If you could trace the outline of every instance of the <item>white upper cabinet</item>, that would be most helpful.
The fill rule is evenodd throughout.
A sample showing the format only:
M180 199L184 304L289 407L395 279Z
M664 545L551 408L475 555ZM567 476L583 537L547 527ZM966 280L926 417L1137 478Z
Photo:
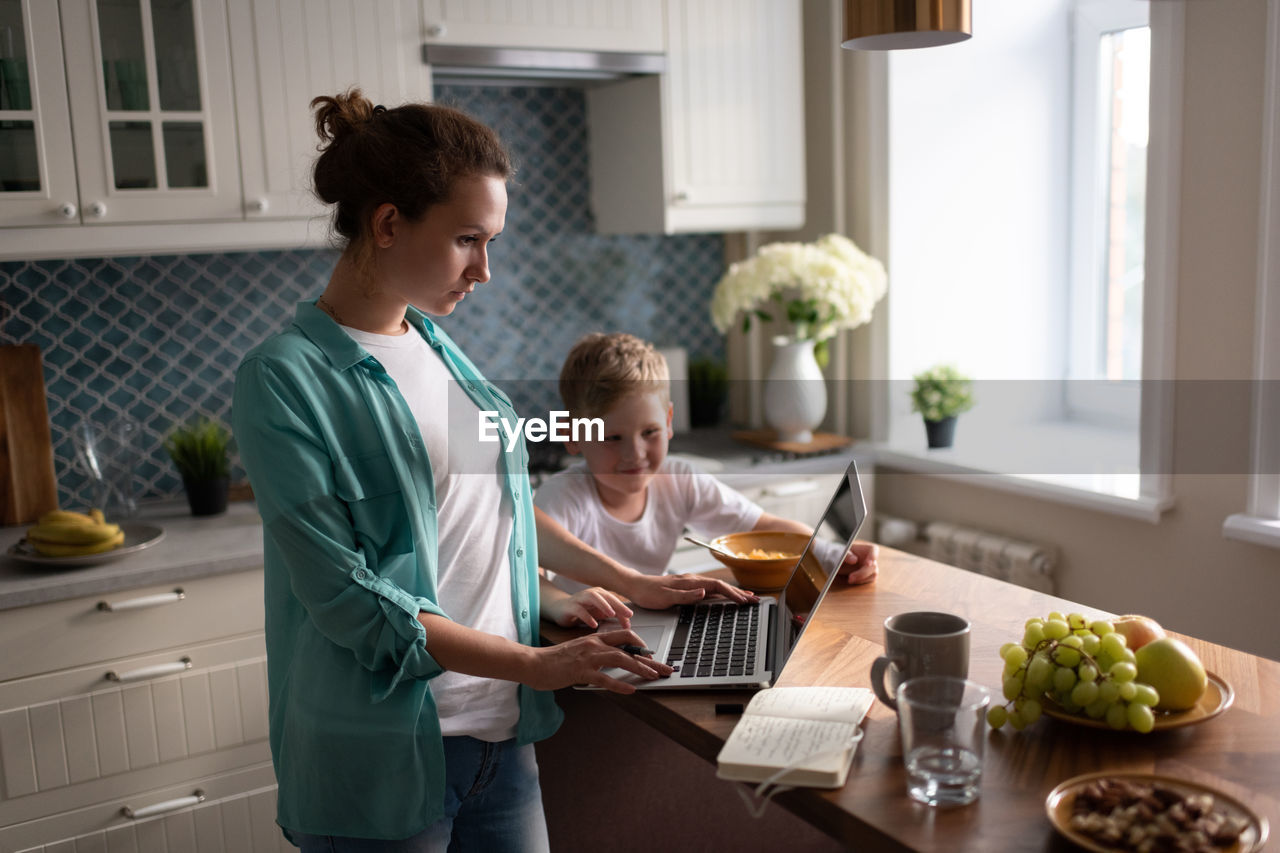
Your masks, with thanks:
M422 0L423 25L427 43L516 48L606 51L663 52L664 48L663 0Z
M67 91L74 134L81 221L86 224L241 219L241 195L224 0L60 0Z
M0 189L0 226L31 224L78 224L79 199L77 193L57 6L47 0L0 0Z
M657 77L644 77L587 90L593 208L600 233L681 233L795 228L804 224L805 186L801 0L667 0L667 72Z
M227 0L232 38L236 108L241 140L241 157L246 215L251 219L293 218L318 215L325 211L310 192L312 170L319 141L309 103L315 97L358 87L374 102L390 107L408 101L430 99L430 75L421 58L422 31L417 0Z

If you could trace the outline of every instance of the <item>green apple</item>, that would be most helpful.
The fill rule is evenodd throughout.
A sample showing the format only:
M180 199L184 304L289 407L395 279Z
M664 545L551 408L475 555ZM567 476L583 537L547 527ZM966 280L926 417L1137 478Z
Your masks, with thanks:
M1183 710L1191 708L1197 703L1207 687L1207 676L1203 665L1193 650L1180 640L1166 636L1148 642L1136 651L1137 680L1154 687L1159 696L1158 710Z

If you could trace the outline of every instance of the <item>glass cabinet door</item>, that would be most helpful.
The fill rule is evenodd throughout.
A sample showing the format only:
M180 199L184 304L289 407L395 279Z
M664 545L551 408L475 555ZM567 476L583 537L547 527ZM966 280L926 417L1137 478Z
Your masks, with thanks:
M77 146L87 222L156 221L215 218L241 218L238 169L230 95L230 63L224 0L62 0L65 44L93 62L67 63L72 92L72 117L79 140L90 137L102 148L97 157ZM73 22L67 12L76 6L85 23Z
M78 221L77 200L56 7L40 0L0 0L0 226L53 224Z
M41 180L37 151L34 114L32 110L31 84L22 4L16 0L0 0L0 116L0 186L0 193L39 191Z

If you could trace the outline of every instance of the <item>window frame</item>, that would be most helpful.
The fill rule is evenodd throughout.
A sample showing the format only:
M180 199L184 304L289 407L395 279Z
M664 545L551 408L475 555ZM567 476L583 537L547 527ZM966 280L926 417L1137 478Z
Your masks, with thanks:
M1073 8L1072 71L1072 132L1071 153L1072 187L1067 293L1069 310L1064 352L1069 381L1065 383L1063 407L1067 420L1128 429L1136 428L1140 420L1140 385L1133 381L1102 381L1095 374L1096 349L1100 340L1101 293L1098 284L1098 263L1105 246L1107 186L1101 179L1107 167L1108 147L1100 134L1099 72L1102 36L1122 30L1150 26L1149 0L1077 0Z
M1223 536L1280 548L1280 378L1280 185L1280 80L1280 0L1269 0L1266 70L1265 75L1259 227L1259 242L1252 422L1252 466L1246 512L1230 516L1224 523Z

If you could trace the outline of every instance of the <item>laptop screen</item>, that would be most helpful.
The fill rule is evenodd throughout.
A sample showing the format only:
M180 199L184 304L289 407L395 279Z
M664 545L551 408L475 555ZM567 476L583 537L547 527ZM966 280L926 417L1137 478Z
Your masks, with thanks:
M818 523L812 536L779 599L776 628L779 645L774 661L775 678L781 670L808 623L808 618L836 576L846 554L867 514L855 464L851 461L837 490Z

